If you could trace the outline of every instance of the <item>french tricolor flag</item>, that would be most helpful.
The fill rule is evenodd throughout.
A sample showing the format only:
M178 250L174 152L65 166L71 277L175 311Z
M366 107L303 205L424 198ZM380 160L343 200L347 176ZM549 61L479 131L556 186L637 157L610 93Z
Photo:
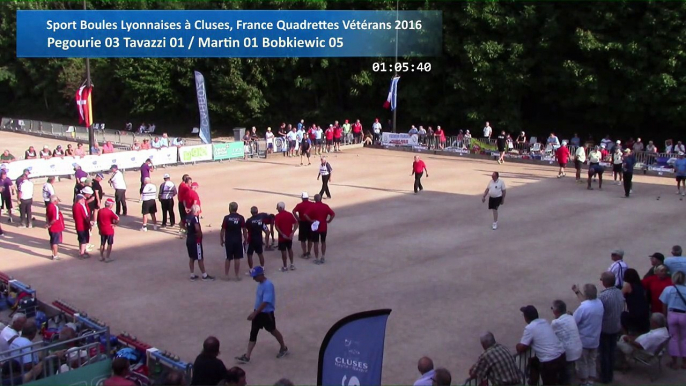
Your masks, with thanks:
M387 99L384 103L384 108L390 108L392 111L396 109L397 105L397 92L398 82L400 78L401 77L397 76L392 79L390 89L388 94Z

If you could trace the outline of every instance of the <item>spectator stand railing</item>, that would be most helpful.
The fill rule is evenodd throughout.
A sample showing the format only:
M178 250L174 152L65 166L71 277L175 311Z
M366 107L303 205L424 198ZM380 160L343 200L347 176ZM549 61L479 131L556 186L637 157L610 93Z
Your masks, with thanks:
M0 305L0 310L8 306L11 310L10 316L17 312L25 313L29 317L35 316L37 305L37 293L30 286L23 283L4 273L0 272L0 300L4 304Z

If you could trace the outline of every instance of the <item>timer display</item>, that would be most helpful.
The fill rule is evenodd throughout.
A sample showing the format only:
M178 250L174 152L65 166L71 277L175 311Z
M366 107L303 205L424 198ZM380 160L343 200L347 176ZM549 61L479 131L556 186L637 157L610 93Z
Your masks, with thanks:
M432 67L430 62L411 63L405 62L389 63L379 62L375 62L372 66L372 72L393 72L397 73L406 72L430 72Z

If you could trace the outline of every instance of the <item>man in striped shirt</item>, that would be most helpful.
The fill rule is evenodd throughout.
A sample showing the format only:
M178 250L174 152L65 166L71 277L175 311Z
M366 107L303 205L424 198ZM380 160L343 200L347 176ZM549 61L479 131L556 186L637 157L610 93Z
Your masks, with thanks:
M321 157L321 163L319 168L319 172L317 180L322 179L322 187L319 194L322 198L326 192L327 199L331 199L331 195L329 189L328 184L331 180L332 166L327 162L326 157Z
M169 216L169 227L174 227L175 223L174 204L174 198L177 194L177 189L174 183L170 181L170 175L166 173L163 177L164 181L160 186L159 191L159 199L161 204L162 210L162 227L167 227L167 216Z
M619 334L621 330L621 323L620 319L625 307L623 294L616 286L616 281L615 274L609 271L602 273L600 279L603 285L604 289L598 296L602 303L604 311L601 331L599 352L600 360L600 382L606 384L612 383L616 347Z

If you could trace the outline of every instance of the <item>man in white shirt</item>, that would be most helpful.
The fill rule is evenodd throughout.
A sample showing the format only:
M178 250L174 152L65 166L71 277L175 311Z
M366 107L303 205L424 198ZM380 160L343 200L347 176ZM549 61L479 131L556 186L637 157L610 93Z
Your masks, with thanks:
M489 183L487 188L484 193L482 198L482 202L485 202L487 195L489 198L488 209L492 210L493 216L493 221L492 229L495 230L497 229L498 214L498 207L504 204L506 193L506 187L504 181L500 180L498 172L493 172L492 179Z
M653 313L650 318L650 323L651 329L649 332L636 337L625 335L621 336L620 340L618 341L617 346L626 356L626 359L633 354L636 350L643 350L652 354L657 354L657 351L663 343L670 339L670 335L666 327L666 323L665 316L660 313Z
M592 284L584 284L582 293L576 285L572 286L572 289L581 301L580 305L574 313L573 316L577 326L583 349L581 358L577 362L577 374L581 384L592 384L596 377L596 363L604 312L604 308L602 302L597 296L597 287Z
M561 300L555 300L551 308L555 318L551 323L551 327L562 344L565 349L566 363L566 370L563 378L559 381L563 385L571 384L575 374L575 364L582 354L582 345L577 325L572 315L568 314L566 304Z
M4 352L8 350L13 341L20 337L20 332L23 328L27 321L25 314L21 313L15 313L9 326L4 327L0 333L0 352Z
M322 155L323 143L323 136L324 132L322 128L318 126L314 129L315 139L315 155Z
M35 323L25 323L22 329L21 335L13 340L8 349L11 351L10 356L14 356L25 353L26 354L17 359L20 363L24 371L29 371L33 366L39 362L38 352L31 354L34 349L38 349L40 347L31 347L38 331Z
M621 290L623 283L624 274L628 268L628 265L623 261L624 251L620 249L615 249L617 250L612 251L611 256L613 263L609 266L608 271L612 272L615 276L615 286Z
M141 231L146 232L147 230L147 221L148 215L150 215L155 230L159 230L158 229L156 218L157 206L156 207L157 188L151 181L150 177L146 177L144 180L144 185L141 193L142 211L142 226Z
M381 135L382 126L377 117L372 125L373 137L374 144L378 143L380 141ZM426 134L426 132L423 133Z
M273 152L274 144L274 135L271 128L272 127L268 127L265 136L266 142L267 154L271 154Z
M294 157L297 145L297 138L296 129L292 127L292 130L287 133L286 136L288 143L288 156L290 157Z
M433 361L427 357L422 357L418 362L417 368L421 375L420 378L415 381L414 386L433 386L433 378L435 373Z
M51 176L52 177L48 177L46 183L43 185L42 190L42 195L45 205L46 209L47 208L51 201L50 197L54 195L55 195L55 190L53 185L54 181L55 178Z
M19 228L32 228L32 209L34 188L34 184L29 180L30 170L25 168L23 175L17 185L20 216Z
M582 165L586 162L586 155L585 150L583 146L578 146L575 152L574 158L574 162L576 171L576 182L578 183L582 183L581 176L581 169Z
M544 319L540 319L536 308L531 305L520 308L527 326L524 329L523 335L520 341L516 346L516 350L518 354L523 354L531 348L537 357L531 359L530 364L530 381L537 383L540 375L543 385L560 385L560 380L564 375L566 362L565 357L565 349L548 322Z
M159 199L161 204L162 212L162 227L167 227L167 216L169 216L170 223L169 227L173 228L175 224L174 203L174 197L178 194L177 189L174 183L170 179L170 175L166 173L163 177L164 181L160 186L159 191ZM183 217L183 212L179 215Z
M484 138L490 139L492 134L492 128L489 123L490 122L486 122L485 125L485 127L483 129L483 134Z
M112 165L110 170L113 174L109 181L110 186L115 190L114 199L115 197L115 205L116 209L115 212L118 216L121 215L126 216L127 214L126 196L125 195L127 187L124 178L123 173L119 170L117 165Z
M169 142L167 133L163 133L162 137L160 140L160 146L163 148L165 148L169 146Z

